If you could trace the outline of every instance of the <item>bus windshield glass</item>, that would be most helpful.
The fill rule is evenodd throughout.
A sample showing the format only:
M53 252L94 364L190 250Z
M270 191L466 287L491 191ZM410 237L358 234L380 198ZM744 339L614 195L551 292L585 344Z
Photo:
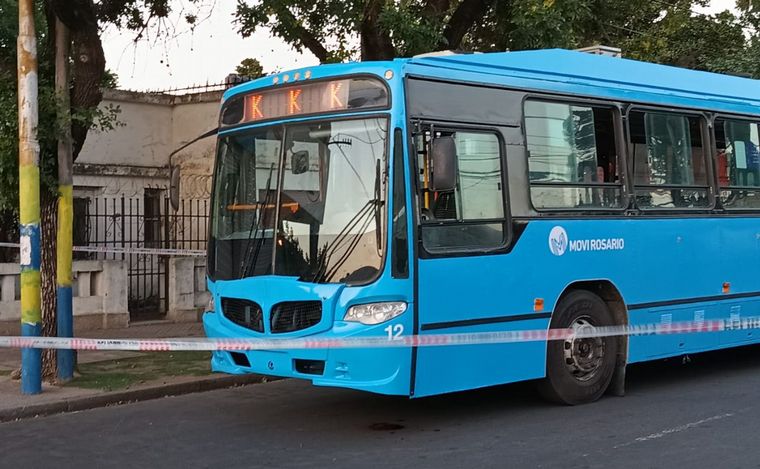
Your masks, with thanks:
M383 226L386 188L387 118L372 117L273 126L223 135L219 140L209 252L209 274L213 280L226 280L271 274L295 277L307 282L360 284L369 282L379 274L383 257Z

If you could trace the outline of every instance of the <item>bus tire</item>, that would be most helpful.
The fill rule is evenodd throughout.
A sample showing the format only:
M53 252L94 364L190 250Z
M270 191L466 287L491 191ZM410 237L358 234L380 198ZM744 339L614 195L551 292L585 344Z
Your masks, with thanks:
M568 405L576 405L596 401L601 397L609 385L614 373L619 344L617 337L603 337L547 341L546 377L539 383L539 392L546 398L552 401ZM587 330L599 327L614 325L614 318L606 304L601 298L585 290L575 290L566 295L559 303L552 317L550 328L570 328Z

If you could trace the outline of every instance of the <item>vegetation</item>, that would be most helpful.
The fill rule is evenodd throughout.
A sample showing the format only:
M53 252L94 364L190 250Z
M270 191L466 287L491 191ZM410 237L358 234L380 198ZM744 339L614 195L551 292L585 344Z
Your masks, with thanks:
M36 0L36 27L38 43L39 115L38 138L40 146L41 188L41 254L43 335L54 335L56 322L55 263L55 237L57 217L57 141L63 128L70 126L73 139L74 159L79 154L89 131L93 129L106 130L114 127L118 110L114 108L103 109L98 107L102 99L101 88L115 85L115 77L107 72L100 36L102 26L108 23L131 30L139 37L153 21L166 17L169 13L169 0ZM18 128L16 86L16 38L18 31L18 0L0 0L0 241L17 240L18 182ZM71 52L70 119L59 119L58 101L54 88L55 26L57 18L70 29L72 44ZM44 373L49 376L54 373L53 353L45 353ZM193 15L189 14L184 17L189 22L195 22ZM201 0L186 0L192 4L198 4Z
M621 47L625 56L636 59L718 72L746 74L760 78L760 45L757 32L760 25L760 0L738 0L739 17L727 11L712 16L696 13L695 9L709 4L707 0L409 0L391 2L376 0L239 0L236 17L240 34L247 36L264 26L299 51L308 50L322 62L334 62L348 60L383 60L437 50L501 51L559 47L572 48L601 44Z
M250 80L256 79L266 75L261 64L257 59L253 58L244 58L241 62L236 68L235 73Z
M141 354L135 357L83 364L78 367L80 374L66 385L75 387L108 391L127 389L135 385L140 385L168 377L191 376L204 376L210 374L209 364L210 358L210 352L182 352L172 353L159 352Z

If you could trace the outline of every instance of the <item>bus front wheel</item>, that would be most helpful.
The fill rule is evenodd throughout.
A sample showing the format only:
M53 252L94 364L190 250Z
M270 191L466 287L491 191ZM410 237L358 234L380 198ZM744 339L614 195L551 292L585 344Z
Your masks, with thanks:
M546 377L539 383L539 391L546 398L552 401L569 405L574 405L592 402L600 398L610 383L614 372L618 346L617 337L580 337L549 341L547 347ZM614 325L614 319L605 302L595 294L582 290L577 290L569 293L560 301L552 317L551 328L572 329L580 333L593 332L599 327Z

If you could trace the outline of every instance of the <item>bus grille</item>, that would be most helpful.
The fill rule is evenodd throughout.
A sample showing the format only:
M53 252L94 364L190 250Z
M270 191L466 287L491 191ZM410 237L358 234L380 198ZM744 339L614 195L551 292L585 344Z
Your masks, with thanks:
M264 332L264 325L263 314L261 306L254 302L242 299L228 298L222 298L221 302L223 315L228 319L236 324L258 332Z
M315 325L320 322L322 314L322 305L321 301L299 301L295 302L284 302L276 304L272 309L271 320L271 333L282 333L291 332L308 328Z

